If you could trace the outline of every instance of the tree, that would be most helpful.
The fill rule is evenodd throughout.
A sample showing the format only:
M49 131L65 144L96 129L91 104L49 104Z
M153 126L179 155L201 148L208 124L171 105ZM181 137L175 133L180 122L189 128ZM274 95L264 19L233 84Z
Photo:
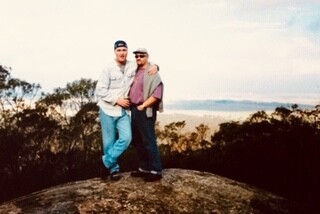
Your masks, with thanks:
M69 119L73 116L86 105L94 102L94 92L97 81L94 81L90 79L81 79L75 81L71 83L67 83L66 87L64 88L59 87L55 89L53 93L49 93L44 96L37 104L47 106L51 114L55 115L56 118L61 120L65 124L69 124Z
M7 106L6 108L5 95L5 88L7 85L7 83L10 78L10 72L11 68L8 68L4 66L0 65L0 125L1 123L0 127L2 127L6 125L6 121L9 116L10 112L9 113Z
M97 81L94 81L90 79L86 79L82 78L81 80L75 81L71 83L68 83L65 89L66 93L69 94L71 103L70 107L77 111L82 108L82 107L88 103L90 103L94 102L94 92L96 85Z
M52 115L56 120L63 124L67 124L69 123L68 110L68 104L67 100L71 99L70 98L70 94L66 93L65 89L59 87L59 88L54 89L54 92L50 94L50 93L47 94L37 101L39 102L35 103L39 106L47 108L48 112L48 114Z
M159 133L158 138L162 141L164 145L167 145L167 147L169 150L170 151L174 151L179 150L179 144L178 146L179 138L183 137L182 136L182 130L185 126L186 125L185 121L181 121L177 122L173 122L169 124L164 126L164 130Z
M31 84L25 81L18 79L14 78L10 78L4 88L4 99L7 105L11 106L11 109L16 113L26 108L30 108L33 104L36 97L40 95L39 92L41 88L42 87L38 84Z
M0 90L2 91L4 88L7 82L10 77L10 72L11 68L10 68L0 65Z
M293 200L297 200L310 203L315 203L320 196L320 174L317 172L320 167L320 128L319 124L320 114L319 109L304 110L300 109L297 105L293 105L290 109L283 107L278 107L269 115L262 111L257 112L243 122L229 122L221 124L218 132L211 138L214 145L213 150L215 157L215 167L218 171L217 173L261 187L285 196Z
M11 68L3 67L5 66L0 66L0 114L1 112L0 120L3 127L10 123L11 118L14 113L19 113L25 109L30 108L34 105L35 99L41 96L41 91L40 93L41 85L33 83L32 84L22 80L16 78L12 78L10 74Z

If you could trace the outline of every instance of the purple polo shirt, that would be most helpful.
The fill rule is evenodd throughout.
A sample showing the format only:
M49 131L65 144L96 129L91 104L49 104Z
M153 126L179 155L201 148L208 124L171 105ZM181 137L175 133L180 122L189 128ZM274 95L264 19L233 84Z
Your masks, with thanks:
M136 74L130 90L130 94L129 95L131 103L136 104L140 104L144 102L145 101L143 97L144 79L145 69L140 69ZM162 83L157 86L152 95L154 97L158 99L161 99L162 97L163 89L163 85Z

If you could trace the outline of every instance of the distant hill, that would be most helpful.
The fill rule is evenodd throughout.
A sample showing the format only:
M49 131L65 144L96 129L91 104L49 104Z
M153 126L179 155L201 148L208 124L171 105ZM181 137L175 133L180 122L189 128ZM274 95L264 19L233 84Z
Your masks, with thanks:
M232 100L222 99L220 100L183 100L167 103L165 104L165 108L171 110L196 110L219 111L256 111L263 110L268 111L273 110L278 107L282 107L291 108L292 104L296 104L302 109L307 109L314 108L314 106L310 105L294 103L271 102L264 102L245 100Z

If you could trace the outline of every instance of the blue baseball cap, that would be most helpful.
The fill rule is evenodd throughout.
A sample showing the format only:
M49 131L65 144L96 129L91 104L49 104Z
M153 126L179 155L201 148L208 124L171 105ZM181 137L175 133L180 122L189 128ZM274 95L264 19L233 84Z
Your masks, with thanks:
M116 49L120 47L123 47L127 48L127 43L126 42L122 40L117 40L119 41L116 41L114 45L114 49Z

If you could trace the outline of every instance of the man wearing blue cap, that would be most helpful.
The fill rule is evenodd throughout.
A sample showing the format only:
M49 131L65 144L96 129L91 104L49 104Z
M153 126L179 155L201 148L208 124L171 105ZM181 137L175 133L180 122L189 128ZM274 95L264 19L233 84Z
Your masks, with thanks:
M136 72L137 68L136 62L127 60L128 48L126 42L122 40L119 40L114 43L114 52L116 57L103 71L98 80L95 93L98 100L98 102L103 143L103 152L102 159L103 165L100 174L102 179L106 179L110 173L110 179L115 181L121 179L119 172L120 168L118 161L119 156L127 149L132 139L131 121L128 113L130 105L130 101L128 98L128 94ZM153 65L150 70L150 73L156 73L158 69L157 65Z

